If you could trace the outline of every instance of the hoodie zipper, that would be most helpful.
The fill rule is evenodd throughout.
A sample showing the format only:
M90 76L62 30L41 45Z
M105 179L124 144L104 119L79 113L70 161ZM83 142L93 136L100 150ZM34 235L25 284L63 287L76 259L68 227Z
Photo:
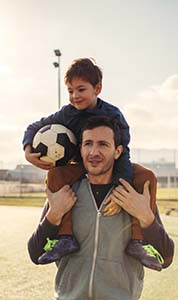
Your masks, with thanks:
M104 200L105 200L113 188L113 187L109 190L103 201L100 206L98 210L98 208L96 204L95 198L94 198L92 190L90 185L88 182L89 189L92 196L93 201L97 212L96 219L95 235L94 244L94 248L92 264L91 272L90 276L89 285L89 299L92 299L93 293L92 294L93 286L94 274L95 270L97 254L98 246L99 228L100 218L102 214L101 215L101 211L103 204Z

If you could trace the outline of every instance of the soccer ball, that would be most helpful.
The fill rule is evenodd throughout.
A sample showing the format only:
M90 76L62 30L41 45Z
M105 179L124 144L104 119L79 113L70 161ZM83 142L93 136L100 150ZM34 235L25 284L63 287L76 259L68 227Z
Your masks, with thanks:
M54 166L59 166L67 164L70 159L72 159L76 152L77 141L72 131L65 127L65 126L58 124L53 124L51 125L47 125L38 130L34 137L32 145L32 151L36 153L41 151L41 156L40 158L41 160L53 163Z

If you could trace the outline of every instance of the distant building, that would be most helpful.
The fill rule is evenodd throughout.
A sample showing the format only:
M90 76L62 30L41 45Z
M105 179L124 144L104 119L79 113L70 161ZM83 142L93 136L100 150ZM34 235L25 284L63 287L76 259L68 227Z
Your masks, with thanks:
M14 170L10 170L4 169L0 170L0 180L11 181L18 181L22 183L43 183L45 179L47 171L43 170L32 165L20 164L19 163ZM176 169L176 164L173 162L168 162L163 159L161 159L157 161L147 162L141 162L139 163L150 169L154 172L157 177L159 187L178 187L178 169Z
M0 180L7 180L8 176L8 169L0 169Z
M23 183L39 183L44 182L46 174L46 171L40 169L32 165L20 164L16 166L17 167L13 170L0 170L0 180L13 181L19 181Z
M148 163L143 163L143 165L147 167L153 171L157 177L159 187L178 187L178 169L176 169L176 164L173 162L168 162L163 159L161 159L161 160Z

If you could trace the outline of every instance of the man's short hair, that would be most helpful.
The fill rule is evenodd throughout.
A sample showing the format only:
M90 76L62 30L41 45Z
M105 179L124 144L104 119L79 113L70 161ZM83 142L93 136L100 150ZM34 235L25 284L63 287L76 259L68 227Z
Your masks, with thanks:
M101 126L105 126L111 128L113 132L115 148L116 147L120 145L121 145L121 130L119 125L119 121L114 117L102 116L94 116L89 119L88 119L82 129L80 139L80 144L82 141L83 132L86 130L90 130Z
M92 59L86 58L81 58L73 61L71 65L69 67L66 73L64 78L65 84L70 83L71 83L74 78L80 78L85 81L89 82L91 85L95 87L97 84L102 82L102 72L100 68L96 65Z

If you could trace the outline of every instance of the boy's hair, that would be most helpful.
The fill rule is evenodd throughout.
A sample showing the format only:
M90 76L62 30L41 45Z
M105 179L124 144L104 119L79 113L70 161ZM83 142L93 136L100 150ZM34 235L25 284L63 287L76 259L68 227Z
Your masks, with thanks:
M114 134L114 138L115 148L117 148L117 146L121 145L121 131L118 120L115 118L110 117L106 116L94 116L87 120L81 131L80 140L80 145L82 142L83 131L88 130L96 128L101 126L105 126L111 128Z
M71 65L69 67L66 73L64 78L65 84L70 83L71 83L73 79L77 77L82 79L83 80L88 82L94 87L99 83L103 82L102 81L102 72L101 70L91 59L87 58L81 58L73 61Z

